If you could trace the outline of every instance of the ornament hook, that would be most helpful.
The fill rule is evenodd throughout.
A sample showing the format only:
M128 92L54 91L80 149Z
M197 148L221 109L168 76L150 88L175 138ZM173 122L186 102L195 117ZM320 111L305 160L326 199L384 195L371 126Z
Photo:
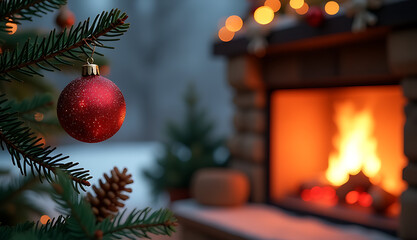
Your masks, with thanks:
M95 47L92 48L85 38L83 40L84 42L92 52L91 51L91 56L86 59L87 64L83 65L82 68L82 76L100 75L98 66L96 64L92 64L94 63L93 53L94 55L96 44L92 40L91 44Z
M88 57L86 61L88 65L89 64L93 64L94 63L94 59L91 55L91 57Z
M87 63L89 64L93 64L94 61L93 56L95 51L96 45L94 42L91 42L92 46L93 44L93 49L87 41L86 39L83 40L84 42L92 52L91 51L91 56L87 58Z

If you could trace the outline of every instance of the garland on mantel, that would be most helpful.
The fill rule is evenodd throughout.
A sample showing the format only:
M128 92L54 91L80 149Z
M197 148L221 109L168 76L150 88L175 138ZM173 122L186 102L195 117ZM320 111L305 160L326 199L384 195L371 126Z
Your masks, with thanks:
M268 43L265 38L270 32L273 25L283 18L284 15L303 20L313 27L320 27L325 21L325 15L330 16L344 14L349 17L353 18L352 27L353 32L365 31L368 26L372 26L376 24L378 20L376 15L370 11L378 9L383 5L383 0L312 0L308 1L300 0L249 0L250 8L249 14L242 19L241 17L234 15L227 18L223 26L219 29L218 34L219 39L224 42L230 42L234 37L236 32L239 32L244 26L246 37L249 37L248 52L262 58L265 54Z

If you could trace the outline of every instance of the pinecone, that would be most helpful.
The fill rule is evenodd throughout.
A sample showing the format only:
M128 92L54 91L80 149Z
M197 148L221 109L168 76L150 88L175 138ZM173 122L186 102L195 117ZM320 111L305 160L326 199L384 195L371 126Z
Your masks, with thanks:
M99 188L94 185L92 187L96 195L96 198L88 191L86 199L91 204L94 215L95 214L97 221L101 222L108 217L113 217L118 212L118 208L124 207L124 205L121 201L127 200L129 197L121 192L132 192L132 188L126 188L126 185L133 183L132 176L131 174L127 174L127 170L125 167L121 173L116 166L111 172L111 178L106 173L104 174L105 182L104 184L101 178L99 181Z

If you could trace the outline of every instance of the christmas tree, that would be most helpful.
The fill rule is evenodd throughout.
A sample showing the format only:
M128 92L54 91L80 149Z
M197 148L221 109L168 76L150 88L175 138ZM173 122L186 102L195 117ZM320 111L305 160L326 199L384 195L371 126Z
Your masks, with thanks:
M200 108L197 94L193 84L189 86L184 96L185 113L182 123L169 122L167 126L167 140L164 146L164 154L157 159L157 167L152 169L147 169L143 172L146 178L148 178L153 188L153 191L156 196L165 191L171 192L171 201L188 197L188 190L193 176L196 171L202 168L213 167L221 167L226 166L228 158L228 154L217 154L222 156L216 158L216 152L222 151L224 144L224 139L213 137L214 123L208 120L207 116L207 112ZM177 197L175 192L182 195Z
M110 177L105 175L98 187L93 186L95 197L90 192L85 198L79 193L85 191L85 187L90 186L89 181L92 177L87 170L77 167L78 163L68 161L68 156L58 153L56 149L44 145L43 140L30 126L31 121L36 125L48 123L41 114L34 120L30 117L40 109L56 105L54 100L41 87L37 89L38 95L22 101L11 100L9 96L14 96L12 89L18 92L23 88L30 93L36 89L24 86L27 84L41 86L42 71L60 71L66 65L71 65L75 62L84 61L94 53L100 55L94 48L113 48L106 44L110 41L115 41L128 30L129 24L125 22L127 15L116 8L108 12L103 12L95 17L93 21L88 19L62 31L53 30L47 35L24 39L20 44L5 44L7 40L2 41L2 51L0 55L0 144L2 149L9 152L12 162L20 171L22 175L33 175L29 178L16 180L0 189L0 202L5 203L25 199L21 193L28 189L35 190L38 181L50 183L51 187L43 186L41 191L50 193L60 208L61 217L44 222L28 222L6 225L2 222L0 226L0 239L103 239L149 237L148 233L165 235L169 235L175 230L176 220L169 210L152 211L148 209L118 212L119 208L125 205L121 202L129 197L121 192L131 192L126 186L132 182L126 170L120 171L116 168L112 170ZM38 17L66 5L66 0L2 0L0 4L0 32L9 34L15 24L21 24L25 21L32 21L32 17ZM24 83L10 87L16 82L24 81Z

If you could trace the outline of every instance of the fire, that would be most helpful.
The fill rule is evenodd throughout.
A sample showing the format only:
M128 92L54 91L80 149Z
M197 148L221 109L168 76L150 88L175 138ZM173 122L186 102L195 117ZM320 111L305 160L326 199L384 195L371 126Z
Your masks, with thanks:
M329 165L326 171L326 178L333 186L339 186L347 182L349 178L349 175L355 175L362 171L365 175L371 179L376 178L381 166L381 161L377 155L377 141L375 137L373 137L374 123L373 117L371 112L368 108L361 111L355 111L355 108L353 104L349 102L345 102L340 104L336 104L335 115L335 122L339 132L339 135L332 140L336 151L331 153L329 157Z

